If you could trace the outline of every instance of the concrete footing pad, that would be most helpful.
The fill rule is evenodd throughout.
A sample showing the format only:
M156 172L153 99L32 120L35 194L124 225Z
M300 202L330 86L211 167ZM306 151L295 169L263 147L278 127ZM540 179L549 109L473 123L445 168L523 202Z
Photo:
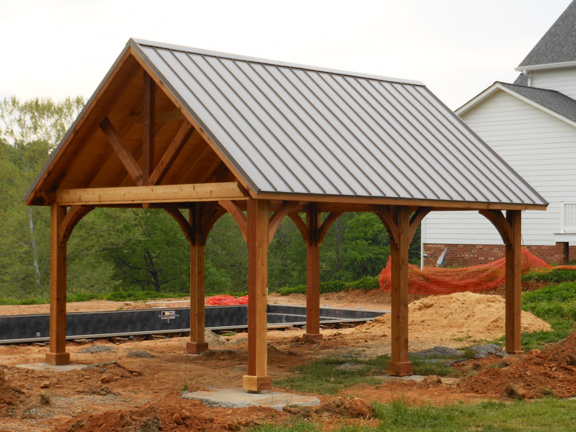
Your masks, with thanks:
M35 363L31 364L20 364L15 366L17 367L27 369L40 371L59 372L68 372L68 371L85 369L88 366L85 364L80 364L58 365L50 365L46 363Z
M286 405L307 406L315 406L320 404L320 400L316 397L312 396L294 394L284 392L268 391L260 393L249 393L240 388L226 388L224 389L212 389L207 391L189 392L183 393L182 397L191 400L198 400L210 406L233 408L244 408L252 406L259 406L273 408L281 411Z

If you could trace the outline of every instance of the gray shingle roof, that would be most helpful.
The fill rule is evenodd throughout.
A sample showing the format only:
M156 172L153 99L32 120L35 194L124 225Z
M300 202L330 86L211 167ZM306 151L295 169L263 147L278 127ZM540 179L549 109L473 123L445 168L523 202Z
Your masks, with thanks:
M576 0L574 0L541 39L520 64L519 67L526 66L549 64L576 61Z
M500 83L503 86L523 96L544 107L549 109L566 118L576 123L576 100L556 91L552 90L543 89L523 86L514 84Z
M132 39L129 43L201 126L219 149L256 193L340 196L545 205L545 200L535 191L421 83L355 74L237 56Z

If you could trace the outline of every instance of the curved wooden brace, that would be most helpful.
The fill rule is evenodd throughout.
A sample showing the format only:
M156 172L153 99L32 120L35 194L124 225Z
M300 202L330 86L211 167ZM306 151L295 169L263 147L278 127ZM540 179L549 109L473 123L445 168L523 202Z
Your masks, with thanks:
M84 216L95 208L94 206L88 206L74 205L76 206L71 206L69 210L66 214L59 227L58 232L59 230L58 241L59 245L65 245L67 242L73 230L77 224Z
M413 239L418 227L426 215L427 215L431 212L431 208L423 207L419 207L416 211L412 216L410 220L410 227L409 232L410 240Z
M299 213L295 212L293 212L288 214L288 216L295 224L301 233L304 240L306 244L308 244L310 239L308 226L306 224L301 217Z
M245 241L247 241L248 220L247 217L239 206L233 201L226 200L224 201L218 201L218 204L230 213L237 223L240 230Z
M480 210L479 213L489 220L492 223L499 233L505 245L511 245L513 237L512 227L508 221L504 216L501 211L497 210Z
M173 217L178 223L182 229L190 245L194 244L194 237L195 239L194 231L192 227L186 218L179 209L175 208L165 208L165 211Z
M319 245L321 245L328 231L331 226L343 213L344 212L331 212L327 217L322 223L318 230L318 236L317 240Z
M270 219L269 224L269 243L271 243L278 228L280 224L286 215L296 207L300 204L296 201L285 201L282 205L279 210L276 211Z
M202 244L206 244L207 238L211 230L215 224L227 211L221 208L214 203L210 203L205 206L203 212L202 225L201 238Z
M390 239L394 244L398 245L398 227L394 219L393 214L393 207L388 207L380 206L375 209L375 213L386 227L391 238Z

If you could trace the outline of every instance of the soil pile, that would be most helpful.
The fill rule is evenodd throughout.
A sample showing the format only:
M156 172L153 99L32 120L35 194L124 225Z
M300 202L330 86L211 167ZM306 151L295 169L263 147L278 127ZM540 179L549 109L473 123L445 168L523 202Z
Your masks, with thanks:
M462 380L457 386L461 391L496 396L506 395L515 398L537 398L551 395L563 398L576 396L576 333L572 333L566 340L553 345L545 351L534 350L530 353L507 357L499 361L495 360L487 364L474 363L473 368L481 368L477 373Z
M505 301L502 297L495 295L485 295L466 292L440 296L432 296L420 299L409 304L409 330L411 339L426 340L445 340L449 339L478 340L499 338L505 334ZM551 331L550 325L528 312L522 311L521 320L522 332ZM377 318L373 321L357 328L357 332L369 332L390 333L391 314L387 314Z
M285 420L289 416L277 410L256 407L239 409L217 408L208 407L198 401L184 401L177 397L168 397L133 410L123 410L111 411L95 415L83 414L56 429L57 432L72 432L77 431L92 432L143 431L158 431L162 430L171 431L197 431L214 432L226 430L241 430L270 422Z

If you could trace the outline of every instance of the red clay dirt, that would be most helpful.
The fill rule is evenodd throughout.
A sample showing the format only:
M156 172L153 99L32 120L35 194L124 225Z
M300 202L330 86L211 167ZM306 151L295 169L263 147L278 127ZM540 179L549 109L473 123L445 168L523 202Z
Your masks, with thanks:
M444 404L460 401L470 403L489 398L502 398L508 384L521 384L526 397L539 397L544 388L561 397L573 395L576 390L574 375L574 335L567 342L540 353L534 352L507 359L487 360L479 366L472 361L460 367L478 369L475 375L451 386L432 380L422 383L384 381L376 385L359 385L343 390L336 396L319 396L322 402L320 408L303 411L282 412L265 408L234 409L209 407L198 402L179 398L183 390L189 391L240 386L246 370L247 333L226 336L208 333L211 350L201 355L194 356L185 353L186 337L123 341L99 340L87 343L69 343L67 347L74 364L91 365L88 369L54 373L49 371L24 369L15 365L43 363L48 347L35 345L0 346L0 431L56 431L60 432L83 431L93 432L124 431L244 430L262 423L281 423L298 414L322 425L323 430L338 429L344 422L367 427L378 425L371 415L370 402L387 402L401 398L411 403ZM322 344L307 343L302 340L303 329L294 329L269 331L269 373L275 381L293 375L295 366L312 362L322 357L371 356L390 353L389 329L373 325L369 332L363 327L325 329ZM365 309L389 309L382 292L359 292L325 295L321 302L336 307L361 307ZM470 345L471 340L454 340L446 330L443 340L432 340L419 334L418 326L411 326L410 349L414 351L440 345L456 346ZM290 296L270 299L279 303L301 302L303 298ZM474 299L476 309L482 309L481 300ZM457 327L461 324L454 320L445 326ZM503 368L501 362L510 362Z

